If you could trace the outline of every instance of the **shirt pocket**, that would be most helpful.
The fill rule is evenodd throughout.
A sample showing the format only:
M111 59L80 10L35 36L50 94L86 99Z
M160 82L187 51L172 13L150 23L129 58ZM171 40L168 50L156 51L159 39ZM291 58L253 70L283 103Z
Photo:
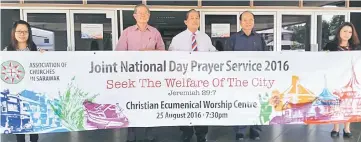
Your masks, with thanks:
M262 44L262 40L258 39L257 39L253 41L253 46L256 50L257 51L263 51Z
M156 40L154 39L149 39L148 44L147 42L146 48L154 48L155 50L156 46L155 48L156 44Z

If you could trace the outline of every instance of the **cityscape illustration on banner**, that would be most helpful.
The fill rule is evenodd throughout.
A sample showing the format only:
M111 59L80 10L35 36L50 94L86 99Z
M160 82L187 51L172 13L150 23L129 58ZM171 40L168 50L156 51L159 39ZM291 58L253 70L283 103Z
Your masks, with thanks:
M1 91L1 132L6 134L11 133L16 133L39 132L43 133L54 132L60 132L75 131L99 129L124 128L128 126L128 119L122 113L122 109L117 104L101 104L93 103L91 99L84 99L86 94L78 88L75 88L70 82L68 90L66 90L64 94L59 95L59 99L49 99L46 95L27 90L13 94L8 89Z
M127 127L129 123L127 117L122 114L122 110L118 104L101 104L93 103L92 100L97 96L87 97L86 94L82 90L74 86L72 81L68 86L67 90L61 95L59 91L59 98L53 99L48 98L46 94L39 93L28 90L22 90L24 91L14 93L7 89L2 90L0 98L1 106L1 133L7 134L12 133L34 133L38 132L42 133L75 131L101 129L122 128ZM1 80L10 84L16 84L24 78L24 67L19 63L15 61L6 61L1 66ZM74 81L75 77L71 80Z
M1 133L44 133L59 132L78 131L100 129L124 128L129 126L130 122L124 112L128 110L121 109L122 104L103 104L96 102L96 98L102 94L91 94L76 86L76 75L68 82L66 90L59 90L56 98L48 97L47 93L41 93L40 91L24 89L19 92L15 92L7 88L2 88L0 97L1 101ZM293 124L320 124L336 122L357 121L361 121L361 85L359 81L361 76L355 68L356 62L348 65L351 66L349 72L342 75L348 77L349 81L345 84L340 84L338 89L330 89L327 85L327 78L324 76L324 89L319 94L315 93L300 82L300 78L296 75L290 76L289 81L290 86L283 88L272 89L268 92L259 93L259 100L260 108L258 125ZM19 62L10 60L1 63L1 78L3 83L16 85L24 79L26 69Z
M344 122L351 121L353 122L361 119L360 115L361 111L361 86L357 78L354 68L352 66L352 75L348 83L341 88L332 92L332 94L327 86L327 81L325 77L325 87L322 92L318 95L315 94L300 83L298 76L292 76L291 86L281 93L277 90L272 91L271 97L267 92L265 95L259 95L261 106L260 120L261 124L320 124L336 122ZM272 115L275 111L277 115Z

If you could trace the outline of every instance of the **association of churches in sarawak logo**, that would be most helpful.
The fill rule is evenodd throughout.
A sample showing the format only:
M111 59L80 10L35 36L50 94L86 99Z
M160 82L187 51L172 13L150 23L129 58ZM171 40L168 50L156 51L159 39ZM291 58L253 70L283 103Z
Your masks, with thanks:
M3 62L1 65L1 79L6 83L11 84L15 84L19 83L23 79L25 75L25 71L24 68L19 62L10 60L10 61Z

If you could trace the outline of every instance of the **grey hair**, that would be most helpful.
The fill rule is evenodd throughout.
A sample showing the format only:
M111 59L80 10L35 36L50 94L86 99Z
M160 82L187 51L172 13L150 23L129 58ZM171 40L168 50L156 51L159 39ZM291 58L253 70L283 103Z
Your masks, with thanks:
M136 14L138 8L141 7L145 7L146 8L148 13L150 13L150 11L148 7L144 4L139 4L135 6L134 10L134 14Z
M190 13L193 12L197 12L200 17L200 12L194 9L190 9L186 14L185 20L187 20L189 16Z

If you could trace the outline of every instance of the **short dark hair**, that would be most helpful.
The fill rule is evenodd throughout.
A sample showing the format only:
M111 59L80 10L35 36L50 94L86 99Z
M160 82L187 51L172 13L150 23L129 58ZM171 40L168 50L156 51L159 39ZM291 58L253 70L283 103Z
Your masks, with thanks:
M200 12L194 9L190 9L192 10L189 10L186 14L185 20L187 20L189 16L190 13L193 12L197 12L200 17Z
M244 13L243 11L239 18L240 22L242 19L242 15L245 13L250 13L254 18L254 14L252 12L248 11L244 11Z

